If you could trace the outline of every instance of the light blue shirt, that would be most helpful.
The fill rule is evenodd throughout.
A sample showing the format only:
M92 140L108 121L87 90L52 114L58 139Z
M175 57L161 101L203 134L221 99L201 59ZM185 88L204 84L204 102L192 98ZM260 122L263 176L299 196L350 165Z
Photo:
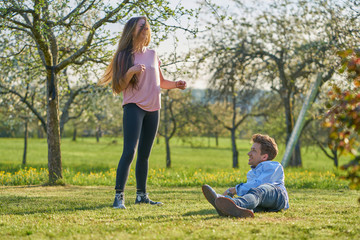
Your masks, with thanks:
M251 169L247 174L247 182L236 185L236 191L238 196L242 196L246 194L251 188L255 188L263 184L268 183L278 186L282 189L285 194L286 198L286 204L285 209L289 208L289 200L287 192L284 183L285 176L284 175L284 171L282 166L279 162L273 161L266 161L259 163L256 167Z

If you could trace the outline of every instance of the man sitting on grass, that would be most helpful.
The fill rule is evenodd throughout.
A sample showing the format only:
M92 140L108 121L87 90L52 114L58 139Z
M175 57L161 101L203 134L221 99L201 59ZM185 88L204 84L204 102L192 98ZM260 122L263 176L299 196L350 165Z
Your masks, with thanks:
M203 193L206 198L216 209L220 216L249 217L255 217L253 212L266 211L278 211L289 208L289 201L287 192L284 183L284 171L282 166L279 162L272 161L276 156L278 152L277 144L275 143L274 139L266 135L256 134L252 136L253 144L249 153L248 152L249 159L248 163L251 167L251 169L247 174L247 182L239 184L226 190L223 195L217 194L209 185L203 185L202 188ZM232 197L237 194L237 198Z

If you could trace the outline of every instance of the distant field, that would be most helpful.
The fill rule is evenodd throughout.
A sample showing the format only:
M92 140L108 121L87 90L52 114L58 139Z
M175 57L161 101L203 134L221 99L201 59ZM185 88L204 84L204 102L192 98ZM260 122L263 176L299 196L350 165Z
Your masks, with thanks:
M239 160L239 169L232 169L232 156L229 139L220 139L219 146L215 147L214 138L209 142L204 138L197 138L191 143L199 147L192 147L175 138L171 143L172 168L165 169L165 147L163 142L155 143L150 160L150 166L148 180L148 185L159 186L200 186L205 183L217 186L224 186L233 185L246 180L246 174L249 170L247 152L251 145L248 140L238 140ZM75 142L68 139L62 140L62 151L63 173L65 184L89 186L103 185L112 187L115 181L116 170L122 149L122 139L103 138L98 144L95 139L83 138ZM48 180L47 165L47 145L45 139L29 139L27 167L22 168L21 164L23 139L0 139L1 158L0 163L0 185L32 185L43 184ZM349 182L339 180L339 176L345 172L334 169L333 163L315 148L308 148L303 150L303 162L304 168L286 168L286 186L293 188L311 188L332 189L347 188ZM134 160L127 185L131 186L135 185L135 175L134 171L136 159ZM280 153L276 160L280 161L284 151L284 147L280 145Z
M116 168L122 152L122 139L102 138L98 144L94 138L79 138L75 143L71 139L65 138L61 144L63 169L71 169L77 172L102 171L107 171L112 168ZM187 143L184 143L179 139L174 138L171 142L171 147L172 169L202 169L208 171L216 171L220 169L231 169L232 165L232 154L231 150L230 139L221 138L218 147L215 146L215 139L210 139L210 145L207 138L194 138L192 144L199 147L193 148ZM23 150L23 139L0 138L0 170L4 171L13 172L17 171L21 166ZM316 147L302 148L303 167L308 170L329 171L333 169L333 163ZM37 168L47 168L47 144L46 139L29 139L28 148L27 166ZM150 168L156 169L165 168L165 146L162 138L159 144L155 143L153 149L150 159ZM239 170L248 172L249 167L247 164L248 158L247 153L251 145L249 140L238 140L239 162ZM281 161L285 146L279 146L279 154L276 160ZM348 158L340 158L340 164L347 162Z

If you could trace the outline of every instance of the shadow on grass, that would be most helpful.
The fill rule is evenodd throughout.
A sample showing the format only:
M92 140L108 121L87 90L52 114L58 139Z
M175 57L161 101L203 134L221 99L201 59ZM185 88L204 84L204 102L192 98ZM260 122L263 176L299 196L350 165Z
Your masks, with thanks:
M89 203L84 203L74 198L71 200L59 200L58 197L51 198L45 197L35 197L13 196L0 196L0 215L27 215L41 213L71 212L77 211L95 210L112 207L110 204L103 204L89 205Z
M195 211L191 211L187 212L182 216L187 216L202 215L202 216L207 215L212 215L215 217L213 218L218 217L219 217L219 216L216 211L217 210L209 209L202 209L204 210Z
M130 215L126 216L127 220L142 221L147 221L152 220L150 221L156 220L157 223L167 223L169 222L169 218L174 218L174 214L168 213L170 214L157 214L136 216ZM182 217L199 216L203 216L203 219L207 220L208 219L217 219L221 217L216 213L215 209L214 211L210 210L200 210L198 211L190 211L185 213L181 215ZM193 218L188 218L187 220L182 218L180 218L184 221L193 221ZM121 218L124 219L124 217Z

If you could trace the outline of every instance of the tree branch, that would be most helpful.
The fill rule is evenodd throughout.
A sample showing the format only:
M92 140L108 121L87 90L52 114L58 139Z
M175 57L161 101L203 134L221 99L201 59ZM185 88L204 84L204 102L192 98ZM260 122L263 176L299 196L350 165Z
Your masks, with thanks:
M81 111L79 112L80 113L74 116L69 117L68 119L70 120L79 118L82 114L84 110L85 109L81 109Z
M172 109L172 101L170 101L169 108L169 110L172 122L173 122L173 127L171 132L169 136L169 139L171 139L174 135L176 131L177 127L177 123Z
M6 17L5 16L1 14L0 17L7 21L12 23L18 26L20 26L24 28L31 29L32 29L32 26L13 19Z
M26 95L24 98L21 94L14 90L10 89L6 87L1 84L0 83L0 88L6 89L7 92L2 92L5 94L11 93L12 94L20 98L20 99L34 114L39 120L40 121L43 128L46 133L47 131L47 127L45 119L40 115L40 114L34 107L26 98Z
M85 2L86 4L87 0L84 0L78 4L70 13L61 19L58 23L58 24L62 24L63 23L68 19L74 15L74 14L78 12L84 4ZM94 1L90 4L91 5L92 5ZM80 15L82 14L77 14Z
M105 17L95 23L94 24L91 28L90 32L87 37L87 39L84 45L73 54L66 59L59 63L57 67L57 71L60 71L70 64L75 62L74 61L86 52L91 45L94 35L97 29L103 25L109 19L119 12L128 2L129 4L129 0L124 0L123 2L119 4L119 6L112 11L108 13Z
M0 56L0 60L1 58L5 59L8 59L9 57L16 56L23 52L24 49L30 45L26 45L18 52L13 54L3 57Z
M108 63L108 62L104 60L100 60L92 58L85 58L80 61L74 61L73 63L77 65L81 65L80 66L87 62L101 63L107 65Z
M315 141L316 143L327 157L333 160L335 159L335 157L330 155L326 150L322 143L315 137L311 134L311 136Z

